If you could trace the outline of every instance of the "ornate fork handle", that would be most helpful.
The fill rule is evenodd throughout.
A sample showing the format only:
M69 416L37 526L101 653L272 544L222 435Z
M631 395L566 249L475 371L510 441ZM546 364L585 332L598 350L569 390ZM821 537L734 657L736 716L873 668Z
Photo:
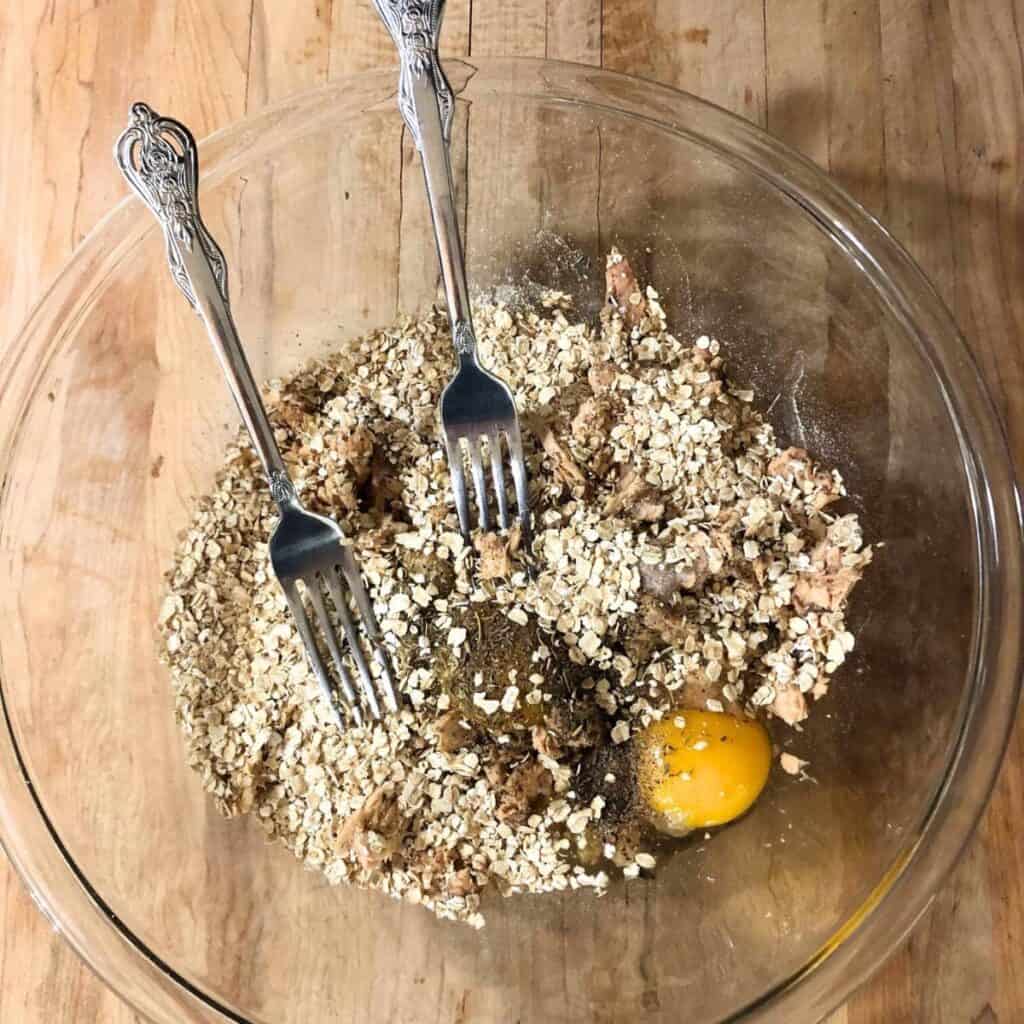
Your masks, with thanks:
M421 156L452 329L453 344L461 362L475 363L477 343L473 328L463 252L455 206L449 148L454 111L454 97L449 83L440 65L438 47L445 0L372 0L396 45L400 61L398 106Z
M158 115L144 103L135 103L131 108L129 125L116 142L115 158L125 178L158 219L164 231L169 268L176 284L203 320L233 396L265 470L274 499L282 506L295 501L295 492L281 456L256 383L248 363L231 314L228 297L227 270L224 255L201 219L198 198L198 160L196 142L187 128L175 120Z
M454 113L454 97L449 83L441 67L438 54L445 0L372 0L393 39L398 50L401 68L400 72L398 106L418 149L422 151L422 142L414 95L414 87L417 80L429 75L433 79L445 142L449 142Z
M159 116L143 102L133 104L130 113L130 124L117 141L115 155L122 172L134 190L154 213L164 229L167 242L167 255L173 279L194 309L200 312L196 294L182 261L181 250L190 252L197 242L211 265L221 298L227 300L227 270L223 253L202 222L198 205L198 163L195 142L187 128L175 120Z

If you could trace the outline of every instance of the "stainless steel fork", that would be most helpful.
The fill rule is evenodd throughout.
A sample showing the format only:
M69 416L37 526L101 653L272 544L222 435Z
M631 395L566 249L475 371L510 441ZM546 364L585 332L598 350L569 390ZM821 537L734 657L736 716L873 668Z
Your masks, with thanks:
M449 151L455 98L439 63L438 44L445 0L372 0L397 47L400 60L398 105L421 157L452 330L452 337L459 364L457 373L442 394L440 412L455 501L462 532L468 537L471 527L461 443L466 442L482 530L489 529L488 497L481 440L486 438L500 526L507 529L509 522L501 443L503 434L506 440L524 540L528 548L530 529L527 476L514 398L506 383L479 365L462 246L456 214Z
M394 682L382 636L356 560L338 523L303 509L282 458L231 315L224 255L201 219L198 202L198 156L194 138L185 126L174 120L159 116L142 102L131 107L130 124L117 141L114 157L129 184L156 216L164 231L169 266L174 280L203 322L265 472L281 517L268 546L272 568L280 582L318 684L341 729L345 721L334 700L334 688L298 587L300 580L308 593L318 626L338 676L342 703L352 721L361 725L364 716L326 600L329 596L359 677L359 688L365 708L375 720L381 717L378 690L388 710L397 710ZM376 680L364 652L358 622L380 671ZM349 595L357 613L351 614Z

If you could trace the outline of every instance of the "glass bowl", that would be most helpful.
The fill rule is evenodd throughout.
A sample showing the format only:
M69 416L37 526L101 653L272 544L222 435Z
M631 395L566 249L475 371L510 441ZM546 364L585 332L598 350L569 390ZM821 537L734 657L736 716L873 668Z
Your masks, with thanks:
M851 606L858 650L794 743L815 781L777 776L748 817L663 861L654 880L614 885L608 896L493 897L482 933L369 893L331 888L245 820L221 821L184 761L167 678L153 654L163 575L194 498L209 485L237 418L200 327L170 280L156 223L137 201L120 204L85 242L4 356L0 405L0 547L6 574L0 630L3 711L0 816L4 846L44 913L106 982L153 1021L464 1020L500 1021L818 1019L876 968L923 912L977 822L997 770L1016 704L1021 657L1021 540L1016 489L997 417L946 309L904 250L815 167L747 123L678 91L600 70L540 61L449 63L459 95L453 159L465 215L470 278L482 290L537 280L564 288L590 316L603 300L603 252L617 243L662 294L678 335L715 334L735 375L752 386L784 442L803 444L843 471L870 540L885 542ZM436 298L436 266L417 160L394 106L394 73L362 74L287 102L214 136L202 146L204 216L229 258L235 313L259 378L279 375Z

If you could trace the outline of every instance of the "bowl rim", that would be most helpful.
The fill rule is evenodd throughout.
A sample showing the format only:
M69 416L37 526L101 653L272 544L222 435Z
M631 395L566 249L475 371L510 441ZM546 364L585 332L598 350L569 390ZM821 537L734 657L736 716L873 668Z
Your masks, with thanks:
M916 831L859 909L807 963L729 1019L818 1019L848 998L889 956L925 912L970 839L991 795L1015 719L1024 660L1022 596L1014 592L1022 567L1022 511L1006 435L978 367L945 304L911 256L880 223L815 164L756 125L696 96L648 79L585 65L538 58L447 59L449 74L465 68L474 79L482 68L509 85L505 92L548 101L561 100L650 123L696 141L762 177L802 208L860 267L887 306L930 359L961 449L976 532L979 600L972 643L972 668L946 764ZM0 844L39 909L91 970L133 1008L151 1020L249 1021L177 972L120 922L72 859L43 809L17 744L3 685L4 673L0 651L0 781ZM95 225L41 295L0 360L0 456L12 449L43 368L109 276L145 234L158 229L134 197L126 197ZM340 96L358 104L364 93L377 101L352 112L381 108L381 88L392 103L394 69L359 72L293 95L216 131L201 142L204 185L227 177L235 166L282 142L268 142L276 125L298 114L295 132L337 118ZM718 143L685 124L688 115L713 121ZM29 836L22 829L25 813L36 815ZM0 504L5 501L10 480L0 483Z

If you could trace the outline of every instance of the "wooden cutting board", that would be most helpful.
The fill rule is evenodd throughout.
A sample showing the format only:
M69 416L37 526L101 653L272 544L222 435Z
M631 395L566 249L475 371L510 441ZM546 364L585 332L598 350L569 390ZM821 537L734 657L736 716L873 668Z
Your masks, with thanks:
M544 56L601 65L679 86L749 118L812 157L885 222L924 267L953 311L980 363L1003 414L1018 464L1024 466L1024 117L1023 0L449 0L444 40L446 53ZM0 214L7 242L0 249L0 345L6 342L77 243L125 191L108 154L131 98L141 96L185 119L200 136L286 95L355 70L393 64L393 50L367 0L79 0L25 0L0 5ZM897 1024L901 1021L988 1024L1024 1021L1024 968L1014 952L1024 944L1024 845L1017 826L1024 818L1024 734L1018 729L984 825L923 923L881 973L830 1019L830 1024ZM0 860L0 1020L28 1024L125 1024L139 1019L85 969L39 914L6 863Z

